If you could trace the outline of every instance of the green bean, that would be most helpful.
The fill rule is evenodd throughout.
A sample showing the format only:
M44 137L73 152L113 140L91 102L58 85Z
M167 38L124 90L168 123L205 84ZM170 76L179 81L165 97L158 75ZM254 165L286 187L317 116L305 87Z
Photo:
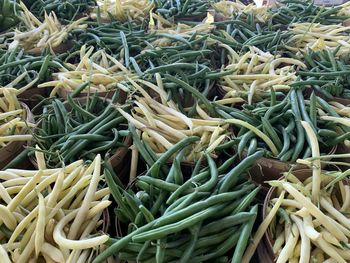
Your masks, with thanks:
M105 169L105 177L108 185L111 190L111 193L118 205L126 216L128 217L128 220L132 221L132 215L130 211L128 209L126 205L123 200L119 187L114 181L112 177L112 174L108 171L110 170Z
M210 259L216 258L219 256L221 256L228 252L229 250L237 244L240 234L240 233L241 232L237 231L234 233L226 240L219 246L214 249L210 249L210 251L214 251L207 254L200 255L196 255L196 256L192 258L191 262L197 263L209 260Z
M210 223L202 227L200 231L200 237L205 236L210 234L214 234L224 229L231 229L232 227L246 222L253 217L254 217L254 213L250 212L243 212L239 213L236 213L238 214L228 216L216 221Z
M231 261L233 263L240 263L242 260L243 255L248 243L254 224L256 217L257 217L258 207L256 204L255 206L249 211L255 215L251 218L249 220L242 228L235 250L233 257Z
M250 141L249 146L247 152L247 156L249 156L253 154L255 151L256 153L257 147L257 140L256 138L252 138Z
M225 193L221 193L217 195L212 196L205 200L199 201L185 208L172 213L165 217L158 219L156 225L158 227L162 226L175 222L192 215L197 212L205 209L209 207L218 203L222 203L231 201L238 198L246 192L251 187L243 187L243 188L234 192Z
M142 246L142 248L140 249L138 254L136 260L139 261L141 260L143 256L146 252L150 246L151 245L151 241L146 241ZM130 249L130 244L128 246Z
M269 135L269 136L279 151L280 150L281 150L283 146L281 141L275 130L270 123L265 117L263 117L261 118L263 127L266 134Z
M299 106L299 109L304 120L305 121L309 123L315 132L316 132L316 128L311 120L309 115L306 110L305 105L305 101L301 90L297 90L296 93Z
M149 230L142 233L136 235L131 238L135 242L144 242L148 240L153 240L157 239L162 238L170 234L175 233L192 226L208 218L217 212L223 205L215 205L204 210L193 214L186 218L176 222L161 226L158 225L155 229Z
M239 213L244 211L249 206L260 190L261 187L259 186L256 188L244 198L240 204L233 212L233 214Z
M285 151L285 154L280 157L280 160L283 161L289 161L292 157L293 153L295 152L295 148L294 147L290 148L286 153Z
M190 193L179 198L168 207L164 213L164 215L169 214L167 213L172 213L176 211L180 210L192 204L196 198L201 197L206 197L210 194L206 193L199 193L197 189L195 189L193 193Z
M192 87L188 84L185 82L170 75L166 74L164 77L168 80L173 82L179 85L186 90L191 93L200 100L201 100L204 105L205 105L207 109L211 114L215 114L214 110L211 104L207 98L196 89Z
M87 118L92 119L96 118L97 117L93 114L85 110L78 105L77 104L72 98L71 95L68 95L67 98L68 102L72 107L74 109L81 114L83 115L81 116L86 116Z
M317 103L315 94L313 91L310 97L310 102L309 113L311 122L315 128L316 127L317 127L317 107L316 103Z
M79 86L70 94L71 98L73 98L77 96L79 94L90 85L90 81L86 81L88 82L85 82Z
M277 157L279 159L289 150L290 144L290 138L287 131L285 130L287 129L281 128L282 133L283 137L283 147Z
M303 127L301 125L301 115L299 109L299 104L297 99L295 90L292 90L291 93L291 98L290 96L292 108L295 118L297 130L297 135L298 137L295 149L292 155L291 160L293 162L298 158L302 150L304 145L305 135Z
M180 194L181 194L192 184L197 181L205 180L209 175L211 173L208 171L206 171L194 176L193 176L188 180L181 186L171 195L167 201L167 204L172 204ZM218 172L219 174L225 171L231 165L232 165L236 157L237 156L233 156L227 160L219 167ZM202 188L196 187L197 190L202 189L204 188ZM213 173L212 176L214 175ZM210 179L209 182L211 181Z
M172 155L184 147L195 142L199 140L199 137L193 136L191 137L187 137L181 140L173 146L167 151L152 165L147 174L149 174L153 177L158 177L160 168Z
M181 263L186 263L190 261L194 250L196 246L198 240L199 234L201 227L202 223L198 223L200 224L194 226L190 229L192 236L190 243L185 250L182 256L179 260L178 262Z
M156 258L156 263L160 263L164 262L165 256L165 246L164 244L166 239L164 238L162 239L158 239L157 241Z
M89 144L89 140L85 140L87 139L80 141L79 141L72 146L71 150L64 153L64 161L66 162L80 151ZM92 134L98 134L107 130L109 130L114 126L118 124L124 120L124 118L123 117L119 117L105 124L100 127L96 128L97 126L92 130L91 131Z
M109 247L95 258L93 262L96 263L100 263L104 262L107 258L113 255L115 255L122 249L126 246L127 246L134 236L147 230L152 228L154 221L152 222L147 224L139 228L115 242Z
M181 168L181 161L183 158L185 154L188 150L187 147L184 147L177 155L174 160L173 164L174 168L174 183L180 185L182 185L184 180Z
M228 192L230 188L234 186L237 181L239 175L244 171L253 165L253 163L264 155L264 151L258 151L252 155L247 157L243 160L234 168L227 174L225 175L223 183L220 187L219 192L220 193Z
M172 183L167 182L163 180L155 178L148 176L140 176L138 180L145 182L158 188L159 189L164 190L169 192L173 192L177 190L179 187L179 185Z
M142 143L139 137L136 132L135 126L133 124L129 123L129 129L133 138L133 141L138 150L141 154L143 158L144 158L148 165L152 165L154 164L156 160L152 159L152 158L149 154L145 147Z
M239 142L237 152L240 155L238 156L242 156L243 152L247 145L248 141L254 137L254 133L251 131L249 131L243 135Z
M236 227L231 227L233 228L228 228L223 231L215 231L215 234L214 234L207 236L203 236L199 237L198 241L195 248L198 252L198 249L202 248L206 248L212 246L210 245L215 245L220 244L225 241L228 237L237 232L238 228Z
M123 31L120 31L120 35L124 49L125 63L126 67L129 67L130 60L129 49L128 45L127 40Z

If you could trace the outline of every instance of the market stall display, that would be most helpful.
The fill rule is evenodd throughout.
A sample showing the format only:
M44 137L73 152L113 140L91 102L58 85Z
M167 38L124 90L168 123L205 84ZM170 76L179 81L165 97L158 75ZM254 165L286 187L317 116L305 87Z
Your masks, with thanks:
M336 6L320 6L311 1L283 0L261 6L249 1L151 0L63 0L34 0L20 1L0 0L0 262L8 263L15 262L88 262L197 263L300 262L350 262L350 212L349 166L350 154L350 5L346 3Z

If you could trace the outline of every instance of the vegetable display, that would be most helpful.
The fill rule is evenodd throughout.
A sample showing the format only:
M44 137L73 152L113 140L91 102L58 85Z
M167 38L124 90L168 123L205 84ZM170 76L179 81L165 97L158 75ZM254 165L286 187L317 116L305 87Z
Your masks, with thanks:
M132 263L246 263L250 262L279 263L319 263L350 262L350 191L349 187L350 135L350 3L337 6L320 6L309 0L278 0L272 5L261 5L252 1L200 0L0 0L0 262L47 263L75 262L80 263Z
M152 1L143 0L141 1L131 0L127 0L115 1L109 0L105 1L97 0L97 5L94 11L89 15L94 19L105 21L111 21L116 20L122 22L133 20L134 21L143 22L148 18L149 12L155 7Z
M143 81L139 83L133 82L135 89L139 91L144 97L136 97L134 101L135 105L131 110L132 115L119 108L119 111L123 116L141 132L140 136L157 155L165 152L174 146L175 144L183 139L193 136L197 136L201 139L192 145L188 150L184 159L191 162L196 160L202 157L204 152L214 154L216 147L222 143L226 139L229 134L227 131L229 124L224 122L220 119L216 118L212 118L198 105L190 110L199 115L190 118L183 114L172 100L167 100L166 94L163 88L163 85L158 74L159 86L156 86L151 83ZM161 99L162 104L153 99L139 84L150 87Z
M185 153L185 149L200 138L197 137L189 137L180 141L156 160L149 160L152 164L146 174L138 177L136 184L140 191L135 193L121 189L113 179L112 174L106 173L106 179L119 208L115 211L119 220L128 225L128 234L119 239L110 239L109 248L96 258L95 262L101 262L112 254L119 254L119 258L126 260L140 260L146 262L151 262L155 259L160 262L190 262L198 262L209 261L219 257L227 260L226 254L234 247L232 262L240 262L255 220L257 216L257 205L251 205L259 189L245 180L244 172L262 152L257 152L248 159L233 168L229 168L236 158L232 157L218 167L210 156L206 155L208 166L204 169L200 169L200 159L197 163L193 171L188 171L190 176L187 180L180 164ZM171 167L166 166L167 159L175 153L176 157ZM156 248L151 242L157 243ZM131 133L135 132L131 126ZM220 243L220 249L216 248Z
M320 149L322 154L328 154L332 147L349 139L349 125L338 120L342 119L336 111L340 112L338 109L313 93L311 95L309 100L305 100L301 90L291 89L285 98L280 101L276 99L276 94L271 97L270 101L266 100L260 103L252 105L244 104L241 111L237 109L219 105L216 107L223 118L235 118L252 126L251 130L244 126L237 125L237 139L238 143L237 152L241 156L248 148L250 152L255 152L257 148L262 147L269 150L268 156L279 159L284 162L289 161L294 162L298 159L304 159L310 157L311 153L311 145L306 139L306 135L301 126L301 121L307 122L315 133L320 144ZM266 135L270 140L262 140L263 138L259 133Z
M34 0L29 6L28 4L29 9L36 17L40 18L44 18L46 12L47 13L53 12L58 15L60 22L69 22L77 18L88 11L92 7L96 4L96 0L66 0L62 1L58 0Z
M340 49L337 49L332 52L329 50L324 50L316 51L309 50L305 53L305 57L307 68L301 69L297 74L303 80L312 82L314 87L316 91L325 97L329 99L336 97L341 97L348 98L349 90L349 79L346 72L349 72L349 66L346 61L348 61L347 55L341 58L337 55Z
M331 261L332 258L338 262L346 262L350 259L348 251L345 244L349 242L349 218L347 212L349 209L349 186L345 178L347 171L343 173L336 171L328 171L320 173L320 180L321 192L319 196L320 200L311 201L308 197L314 189L311 177L302 182L292 174L286 174L286 180L271 182L276 188L274 193L276 197L270 200L273 207L268 216L275 216L267 232L274 241L273 252L276 254L277 262L285 262L289 258L293 261L312 262Z
M22 93L40 83L51 79L51 74L56 71L64 70L64 67L60 60L49 55L34 56L24 53L24 51L19 49L7 50L0 49L0 59L2 63L0 67L0 86L7 88L15 88L19 90L19 93Z
M14 26L19 23L20 20L19 13L20 8L16 1L10 0L2 0L0 3L0 32L4 31Z
M76 28L83 28L86 26L81 24L87 18L82 18L66 26L64 26L59 22L55 13L53 12L45 15L43 22L42 22L31 13L22 2L21 6L23 10L23 15L24 25L15 31L12 37L13 41L8 45L10 50L15 48L20 47L32 53L40 53L44 48L48 48L53 49L57 47L66 41L70 31Z
M47 162L47 166L51 168L59 166L63 163L69 163L77 159L84 159L93 160L97 154L104 154L102 155L113 154L118 147L127 147L127 145L123 145L122 140L130 133L126 130L122 130L124 119L112 105L117 96L115 95L112 100L106 102L96 96L89 98L83 98L80 100L75 100L70 96L68 96L68 103L64 104L55 98L49 105L44 106L40 121L40 126L35 130L34 139L35 143L43 153Z
M37 154L39 170L29 170L11 169L0 172L1 181L0 185L2 198L0 206L1 211L1 262L35 262L42 259L46 262L66 262L71 260L75 262L84 261L96 255L94 250L108 240L108 235L101 235L95 236L102 224L101 220L103 211L112 203L108 200L110 192L108 188L99 188L99 182L102 178L101 167L101 157L97 156L90 166L85 166L81 160L72 163L64 168L56 169L47 169L42 154Z
M133 74L120 62L102 50L93 53L94 48L92 47L88 48L84 45L80 50L80 60L79 64L65 64L66 68L61 68L60 72L52 73L54 80L38 85L39 88L53 87L50 93L50 96L65 93L79 93L83 94L99 92L106 92L117 89L120 89L126 92L130 91L127 88L119 83L123 81L133 77Z
M254 98L269 94L271 89L273 89L277 92L282 91L288 91L291 84L297 80L296 71L297 68L304 68L307 66L302 62L295 59L285 57L275 56L267 52L264 52L255 47L251 47L250 51L240 56L227 45L222 45L229 51L229 62L225 69L232 70L234 73L221 77L221 87L225 92L224 98L235 97L240 97L247 98L248 103L251 104Z
M17 90L13 90L4 88L0 88L0 92L0 146L1 148L5 147L8 143L17 141L21 141L23 142L32 140L32 135L28 134L27 128L29 127L33 128L33 123L27 123L28 119L28 114L30 114L27 109L25 105L20 103L17 98Z

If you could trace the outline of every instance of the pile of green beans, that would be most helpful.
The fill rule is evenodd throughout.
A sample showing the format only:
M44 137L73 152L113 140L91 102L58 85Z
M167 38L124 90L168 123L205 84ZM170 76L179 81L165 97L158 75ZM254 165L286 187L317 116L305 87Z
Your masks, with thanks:
M165 18L170 19L174 19L179 20L190 17L192 18L191 20L192 22L194 17L199 17L199 20L203 19L206 15L210 1L196 0L155 0L156 8L157 6L156 12Z
M37 78L36 84L42 83L51 79L53 73L64 67L60 60L49 55L33 56L25 53L24 50L16 49L11 51L0 49L0 86L5 86L10 83L22 74L26 74L24 78L13 86L15 88L21 88L25 86L33 81Z
M336 7L326 8L314 4L314 1L310 0L278 0L276 7L271 7L270 11L272 15L273 24L278 23L282 24L287 25L294 23L310 22L314 23L331 24L340 24L350 17L338 16L337 13L343 7Z
M217 48L217 44L213 45L208 45L208 34L203 34L194 33L188 37L166 34L157 34L157 38L163 38L171 43L165 47L159 46L155 46L145 49L138 55L135 58L139 66L139 75L152 79L155 73L168 74L187 83L207 96L210 89L213 85L214 81L227 74L232 74L233 71L224 71L216 70L226 63L226 57L223 57ZM169 92L172 98L179 94L176 88L177 84L165 80L165 87ZM184 91L184 97L192 98L191 93ZM174 101L181 101L175 98Z
M228 45L236 50L238 49L242 51L249 49L249 47L254 46L264 51L268 51L272 53L279 51L285 51L285 44L288 40L293 34L290 32L288 32L284 26L280 24L274 24L270 21L266 24L255 22L252 16L248 16L247 21L244 21L236 19L217 22L215 24L221 29L215 31L213 36L210 37L223 43Z
M68 52L60 57L67 59L79 58L79 50L82 45L93 46L98 49L105 49L112 55L118 59L125 59L125 57L132 57L142 52L149 44L151 42L156 39L153 33L149 33L145 30L143 25L137 25L131 22L123 24L119 22L104 23L94 22L90 21L88 29L83 29L73 30L71 33L73 41L75 45L73 49L76 52ZM135 61L131 58L130 63ZM128 65L129 60L125 63Z
M257 214L257 205L254 205L254 200L260 188L247 181L246 172L251 166L255 160L263 155L263 151L258 151L235 166L236 155L219 164L208 155L204 157L208 163L204 168L202 160L198 160L194 167L186 170L181 164L187 147L199 139L198 137L190 137L183 139L158 158L150 149L139 140L134 127L130 126L130 130L133 135L133 139L143 157L150 167L145 174L137 177L136 190L123 190L115 176L107 169L105 173L107 182L118 206L115 210L116 215L127 228L127 233L122 237L112 238L107 242L108 248L94 260L94 263L102 262L111 255L118 255L119 259L148 262L228 262L228 257L232 257L232 262L239 263L249 241L250 236ZM166 162L175 155L174 162L169 166Z
M305 81L310 81L311 85L314 89L325 97L329 99L336 97L350 98L350 66L348 63L350 56L342 57L337 56L338 49L332 51L328 50L318 51L317 52L309 50L304 56L306 62L307 68L296 73Z
M66 21L67 22L74 20L77 16L83 14L81 13L87 12L89 8L93 8L96 4L96 0L39 0L35 0L30 6L30 10L36 17L40 18L44 17L45 12L48 14L53 11L57 16L58 19L62 22Z
M17 2L18 1L8 0L1 0L0 3L0 32L7 30L12 27L16 25L20 22L19 12L21 8L20 7Z
M98 153L103 156L112 155L120 147L126 147L123 143L124 138L129 135L127 128L125 119L120 114L118 110L114 108L113 104L118 96L116 92L111 101L106 101L96 95L78 100L74 100L70 95L66 104L57 99L53 99L51 103L43 107L43 111L38 120L40 127L35 130L34 141L40 148L44 155L48 165L51 167L57 167L80 159L89 160L93 160ZM38 150L33 148L33 151Z
M305 131L300 122L305 121L309 123L318 138L321 154L328 154L332 147L350 138L350 130L347 126L329 121L322 120L319 115L318 110L325 112L328 116L339 117L335 110L322 98L312 93L309 100L305 99L301 89L293 89L281 100L277 100L274 94L270 101L265 100L254 105L243 105L242 110L221 105L217 105L217 112L223 117L227 119L239 119L252 125L269 137L276 147L279 155L275 156L267 150L266 156L278 159L285 162L287 161L294 162L298 159L304 159L311 156L311 148L308 142L307 136ZM255 152L259 149L269 149L265 142L252 131L245 128L238 127L236 139L237 153L242 156L245 153L249 155Z

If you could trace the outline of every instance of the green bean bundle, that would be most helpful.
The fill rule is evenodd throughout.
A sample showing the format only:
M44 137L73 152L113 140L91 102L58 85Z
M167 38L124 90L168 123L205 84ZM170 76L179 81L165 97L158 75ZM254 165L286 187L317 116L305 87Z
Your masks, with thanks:
M57 0L35 0L30 7L30 11L35 15L40 18L44 17L45 12L49 14L49 13L53 11L61 22L74 20L78 16L79 16L83 13L87 12L89 8L91 8L96 5L96 0L63 0L65 1Z
M79 59L79 50L83 45L92 46L98 49L104 49L118 59L123 59L127 56L133 57L140 53L143 49L147 47L147 44L155 40L154 33L149 33L141 26L131 22L122 24L119 22L104 23L92 22L88 22L89 27L85 29L78 29L71 32L75 46L73 54L68 52L61 56L62 58L75 59ZM129 65L127 61L127 66Z
M253 105L244 105L242 110L220 105L217 105L218 114L227 119L238 119L244 123L250 124L250 129L237 122L237 151L241 156L245 150L248 155L255 152L258 149L268 149L267 156L278 159L285 162L287 161L294 162L298 159L304 159L311 156L311 144L310 146L305 132L301 124L301 120L309 123L319 142L321 154L328 154L333 146L343 142L350 138L349 125L338 121L340 116L338 109L313 93L308 101L305 99L301 89L292 89L283 100L276 100L274 96L270 101L266 100Z
M298 22L307 22L327 24L338 24L342 23L346 19L350 17L346 16L337 14L342 10L341 6L327 8L320 6L314 4L314 1L310 0L292 0L294 1L286 0L279 0L276 6L269 9L272 16L273 23L278 23L282 24L287 25Z
M226 63L227 58L222 56L218 48L218 42L210 45L208 41L209 37L207 34L199 34L197 31L192 33L180 33L175 35L164 33L157 34L157 39L153 42L151 47L143 50L140 54L135 57L141 71L146 79L153 79L155 73L163 74L167 74L176 79L186 83L207 96L215 81L221 77L232 73L234 71L228 70L216 70ZM181 104L180 96L186 100L192 98L192 94L183 89L180 94L175 89L178 83L172 81L166 80L164 86L166 88L177 103Z
M20 7L16 2L17 1L9 0L1 0L0 3L0 32L8 29L14 26L20 22L20 17L19 12L21 8Z
M307 68L296 73L305 81L310 81L311 85L314 89L325 97L329 99L333 98L333 96L337 97L350 98L350 79L349 75L350 71L350 65L348 65L349 58L348 54L342 57L338 58L338 54L339 48L334 51L330 51L328 48L327 50L317 51L317 52L310 50L304 54Z
M136 183L138 192L123 190L113 177L112 173L106 170L106 178L112 194L118 205L115 211L116 215L124 224L128 225L128 230L124 237L112 238L106 243L110 247L95 259L95 263L103 262L110 254L118 255L120 259L147 262L211 262L218 258L228 261L227 255L233 255L232 262L240 262L248 242L257 213L257 205L254 205L254 199L259 190L251 183L246 180L246 171L256 159L263 155L263 151L258 151L234 167L235 155L217 167L216 162L207 154L206 159L208 166L201 168L201 159L197 162L193 170L186 173L181 164L186 148L199 139L198 137L189 137L181 141L158 158L139 140L134 127L130 127L133 138L138 145L138 149L144 158L150 166L145 175L139 176ZM175 160L171 166L166 165L167 160L175 154Z
M161 15L165 18L170 19L176 19L180 20L187 17L199 17L202 19L204 18L207 12L209 4L207 0L203 1L199 0L170 0L172 1L164 0L156 0L155 3L157 8L156 12Z
M271 23L271 19L268 23L255 22L253 18L248 21L243 21L236 19L221 21L214 23L222 30L216 30L212 38L221 42L228 45L234 49L246 50L250 48L248 47L254 46L264 51L274 52L274 53L278 51L283 52L287 51L284 45L293 34L292 32L288 32L284 26L280 24L275 24Z
M68 96L68 102L64 105L60 100L55 99L49 104L44 106L42 114L38 120L41 126L35 132L34 137L35 144L41 149L32 149L42 151L47 161L48 167L57 167L64 163L69 163L80 158L87 160L93 160L98 153L104 156L114 154L119 147L125 147L122 140L130 133L126 130L123 130L123 124L125 120L113 106L113 102L118 98L116 92L112 101L107 102L95 95L90 98L84 98L77 100L73 100L71 96Z
M49 55L32 56L27 54L21 49L15 49L11 51L0 49L0 86L11 87L24 90L34 85L51 79L51 74L60 70L64 70L65 69L60 60Z

